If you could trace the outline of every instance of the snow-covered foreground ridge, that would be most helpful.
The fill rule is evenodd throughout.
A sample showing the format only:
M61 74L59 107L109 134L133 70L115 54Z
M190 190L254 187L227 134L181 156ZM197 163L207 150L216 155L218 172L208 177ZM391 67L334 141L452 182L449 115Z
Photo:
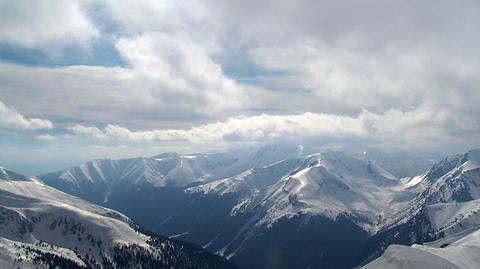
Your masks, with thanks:
M480 266L480 231L478 226L474 231L468 230L455 235L450 236L425 245L413 245L412 247L397 245L393 245L389 246L382 256L361 268L368 269L408 269L412 268L439 269L443 268L448 269L478 269Z
M126 216L113 210L95 205L47 186L42 183L35 178L27 178L0 167L0 268L48 268L53 265L62 268L129 268L169 268L173 265L177 268L235 268L232 264L195 246L160 237L140 231L136 225Z

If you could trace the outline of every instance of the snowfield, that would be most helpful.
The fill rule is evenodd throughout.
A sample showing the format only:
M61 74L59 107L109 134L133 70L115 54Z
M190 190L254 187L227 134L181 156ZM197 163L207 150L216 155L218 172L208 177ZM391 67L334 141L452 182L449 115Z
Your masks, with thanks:
M412 247L396 245L389 246L382 256L361 268L368 269L403 269L412 268L435 269L441 268L450 269L475 269L479 268L480 262L480 229L467 235L462 234L459 238L454 236L436 243L440 247L436 247L425 245L413 245Z

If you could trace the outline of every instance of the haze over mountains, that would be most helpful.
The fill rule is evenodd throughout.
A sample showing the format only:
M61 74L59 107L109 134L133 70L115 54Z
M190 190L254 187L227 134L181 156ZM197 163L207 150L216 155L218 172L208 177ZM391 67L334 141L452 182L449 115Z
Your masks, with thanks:
M121 211L144 227L159 234L194 243L235 262L245 268L350 268L367 263L383 253L384 249L391 244L409 245L443 238L476 230L480 224L478 213L480 209L480 150L472 150L464 154L449 156L434 163L431 158L387 153L375 149L325 150L319 152L296 145L270 145L256 148L251 147L235 151L183 155L167 153L148 158L137 158L122 160L96 160L50 174L37 176L46 184L95 203ZM381 259L389 259L399 247L390 247ZM402 251L415 257L418 247ZM368 266L384 264L380 260ZM415 175L420 168L425 172Z

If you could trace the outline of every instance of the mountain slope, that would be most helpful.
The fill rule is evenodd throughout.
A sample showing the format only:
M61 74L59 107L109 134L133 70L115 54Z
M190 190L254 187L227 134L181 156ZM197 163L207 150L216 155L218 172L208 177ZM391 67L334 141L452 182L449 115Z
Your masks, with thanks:
M460 209L465 207L460 207L456 206L457 203L468 202L480 199L480 149L474 149L462 155L455 155L447 157L433 166L429 171L422 176L415 177L405 184L410 189L414 189L419 192L417 196L409 202L408 210L400 212L397 217L390 220L393 226L399 223L405 223L417 215L424 215L435 210L435 206L440 208L442 212L445 211L452 211L452 208ZM432 218L429 222L436 222ZM475 207L476 202L470 205Z
M404 183L407 188L416 190L418 194L408 202L408 206L398 212L395 216L388 220L382 229L370 239L371 245L377 245L377 252L370 257L378 256L389 244L400 244L407 245L423 243L451 236L480 226L480 198L479 194L480 188L480 149L474 149L462 155L455 155L449 156L437 163L424 175L415 177Z
M42 181L51 186L66 192L97 203L106 202L112 192L116 191L123 188L133 188L137 186L155 186L178 185L182 186L187 184L202 176L201 172L193 172L191 167L184 165L179 155L174 155L167 158L160 159L146 158L137 158L117 160L104 159L91 161L65 170L38 176ZM177 180L172 180L175 174Z
M173 266L177 268L236 268L232 264L195 246L142 232L129 218L115 211L91 204L80 199L61 192L45 185L34 178L28 178L22 177L17 181L19 175L2 168L0 172L2 176L0 180L0 239L2 243L0 249L0 264L2 268L31 267L47 268L54 265L64 268L122 268L142 267L169 268Z

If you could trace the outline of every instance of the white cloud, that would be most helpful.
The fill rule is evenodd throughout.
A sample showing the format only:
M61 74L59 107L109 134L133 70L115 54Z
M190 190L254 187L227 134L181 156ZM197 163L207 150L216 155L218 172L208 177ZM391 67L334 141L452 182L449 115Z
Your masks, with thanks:
M13 102L18 106L25 107L26 111L33 114L61 115L85 121L110 122L117 122L131 126L137 124L141 127L162 121L172 123L174 119L193 120L226 117L243 108L249 99L246 94L249 87L244 86L225 76L220 65L214 62L206 49L198 45L187 35L179 34L149 33L140 36L119 38L116 42L117 49L128 63L130 67L113 67L73 66L57 68L31 67L8 64L0 64L0 79L3 83L0 93L3 99Z
M35 137L36 140L48 142L57 141L58 139L57 137L47 134L43 135L39 135Z
M89 136L96 138L106 138L107 136L99 129L95 126L85 126L77 124L73 126L67 127L67 130L73 133L73 134Z
M264 114L256 116L231 118L225 121L195 126L189 129L174 129L139 131L132 131L127 128L116 125L108 125L102 130L96 129L95 133L100 132L108 138L129 141L184 141L196 144L249 142L259 142L263 143L278 140L315 140L321 143L348 141L358 141L364 143L389 144L399 146L438 145L446 141L456 141L464 139L473 145L480 142L479 138L474 134L480 132L480 126L470 135L463 134L459 137L448 130L460 128L463 123L455 121L447 110L439 111L431 110L425 108L421 110L403 112L398 110L390 110L380 114L370 112L365 110L356 117L342 116L331 114L306 113L295 115L268 115Z
M183 32L199 22L205 23L204 19L207 15L204 5L201 1L168 0L164 1L146 0L132 2L128 0L106 0L106 6L113 20L121 25L126 30L133 33L144 32Z
M7 42L28 47L48 47L67 42L88 43L97 35L106 35L128 66L121 67L85 66L51 67L31 67L5 63L0 64L0 96L5 102L22 108L22 113L47 117L61 116L74 122L95 122L106 128L76 125L67 129L74 135L134 141L185 141L198 144L203 143L268 140L298 138L330 140L347 139L403 144L414 143L418 145L444 141L473 145L480 132L480 85L479 36L480 11L475 0L466 0L460 4L442 0L384 2L380 0L370 0L354 3L345 0L213 1L107 1L99 3L102 13L86 14L91 0L40 3L32 19L27 19L26 12L32 10L24 1L1 4L17 8L16 12L5 14L9 8L1 8L0 37ZM98 19L95 26L87 16L109 16ZM114 33L99 32L105 28L112 28ZM35 119L22 119L26 122L35 125Z
M357 4L346 1L263 1L246 1L212 1L193 2L187 1L105 1L97 6L104 9L104 19L118 28L114 41L120 56L129 64L129 68L114 67L73 66L65 68L38 68L8 65L0 66L0 78L3 83L2 98L25 108L28 114L61 115L85 121L111 122L131 128L186 127L194 123L222 120L240 114L256 114L263 111L286 114L310 112L355 115L364 109L380 112L392 109L411 111L427 105L436 110L449 105L459 116L467 116L477 113L479 75L478 46L473 46L478 29L469 26L479 22L474 2L466 1L461 5L452 4L447 1L394 3L372 0ZM243 84L226 74L224 69L241 60L246 61L247 81L264 86L272 91ZM91 1L62 3L82 16L88 21L86 14ZM59 17L59 26L69 24L63 21L74 16ZM258 66L267 71L257 75L254 71ZM34 25L26 25L32 32L36 32ZM62 104L51 106L57 100L62 100Z
M31 130L48 129L52 129L54 126L52 122L48 120L36 118L25 118L24 116L14 109L7 107L4 103L0 101L0 125L1 127Z
M14 1L0 1L0 38L2 42L23 47L32 48L39 48L48 52L52 50L55 46L67 44L84 45L92 38L99 35L97 28L89 19L86 15L82 6L86 1L41 0L36 1L20 0Z
M480 113L476 104L479 100L478 88L480 83L478 70L480 66L477 62L472 62L468 59L462 61L439 52L434 49L407 51L391 48L389 55L381 54L367 54L348 45L330 46L317 40L306 39L281 45L276 45L257 47L250 50L249 55L250 59L260 66L269 70L277 71L278 73L259 80L269 88L280 89L291 86L308 92L309 98L313 98L323 111L341 114L359 113L363 109L378 111L384 111L392 109L407 111L427 105L435 109L454 109L467 107ZM474 99L468 100L461 96L469 96ZM447 95L454 98L445 98ZM287 99L286 104L290 103Z
M167 107L172 111L189 111L194 113L213 114L226 109L233 109L242 106L243 88L233 81L225 76L220 65L214 62L206 49L195 42L186 34L167 34L156 32L142 35L135 38L120 38L116 44L120 54L134 67L130 74L134 78L130 81L135 89L135 95L143 96L147 106Z

